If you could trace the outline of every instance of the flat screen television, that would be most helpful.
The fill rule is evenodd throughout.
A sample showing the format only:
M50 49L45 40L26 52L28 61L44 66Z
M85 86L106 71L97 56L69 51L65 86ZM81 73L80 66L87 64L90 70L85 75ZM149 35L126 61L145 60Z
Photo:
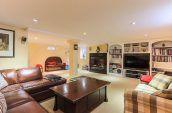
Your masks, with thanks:
M124 64L123 62L124 69L138 69L149 70L150 64L150 54L146 53L141 53L143 54L124 54Z

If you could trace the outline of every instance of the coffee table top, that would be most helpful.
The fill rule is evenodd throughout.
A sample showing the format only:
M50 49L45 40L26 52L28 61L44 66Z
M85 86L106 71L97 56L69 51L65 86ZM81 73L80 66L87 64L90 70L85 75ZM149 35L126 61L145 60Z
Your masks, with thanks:
M110 82L105 81L83 76L76 78L76 81L71 82L57 86L52 87L51 90L53 90L55 94L56 94L65 98L70 101L74 103L78 100L96 91L97 90L110 84Z

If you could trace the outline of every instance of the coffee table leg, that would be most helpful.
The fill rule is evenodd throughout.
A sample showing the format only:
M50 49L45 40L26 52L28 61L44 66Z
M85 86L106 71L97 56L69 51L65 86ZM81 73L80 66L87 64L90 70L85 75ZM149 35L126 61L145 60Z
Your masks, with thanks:
M107 86L105 86L105 100L103 101L108 102L107 93Z
M59 96L55 95L55 99L54 106L53 110L56 111L58 110L58 97Z

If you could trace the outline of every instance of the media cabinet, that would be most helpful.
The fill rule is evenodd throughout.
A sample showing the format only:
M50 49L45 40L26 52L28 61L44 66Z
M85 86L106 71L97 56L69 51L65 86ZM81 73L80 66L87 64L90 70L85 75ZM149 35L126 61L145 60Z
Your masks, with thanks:
M139 78L141 74L153 75L157 73L158 72L168 70L172 70L172 40L156 40L154 41L145 42L127 43L113 44L109 44L108 59L108 74L115 75L123 76L125 75L126 77ZM150 68L148 69L136 69L124 68L124 55L127 54L146 54L150 54L150 63L149 61ZM120 56L121 59L119 64L120 64L120 71L121 69L122 75L120 72L120 74L115 70L118 69L119 69L119 65L116 69L117 66L116 64L115 69L113 72L113 67L109 66L114 62L115 65L116 60L119 60L119 57L116 58L116 56ZM113 52L111 51L116 51L120 50L121 52ZM118 46L116 45L120 45L123 47Z

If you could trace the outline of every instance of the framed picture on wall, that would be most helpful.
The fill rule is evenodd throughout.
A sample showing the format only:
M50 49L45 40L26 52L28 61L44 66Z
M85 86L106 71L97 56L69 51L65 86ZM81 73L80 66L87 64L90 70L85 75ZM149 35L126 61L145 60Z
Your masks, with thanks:
M15 31L6 29L0 28L0 58L13 58L15 55Z

